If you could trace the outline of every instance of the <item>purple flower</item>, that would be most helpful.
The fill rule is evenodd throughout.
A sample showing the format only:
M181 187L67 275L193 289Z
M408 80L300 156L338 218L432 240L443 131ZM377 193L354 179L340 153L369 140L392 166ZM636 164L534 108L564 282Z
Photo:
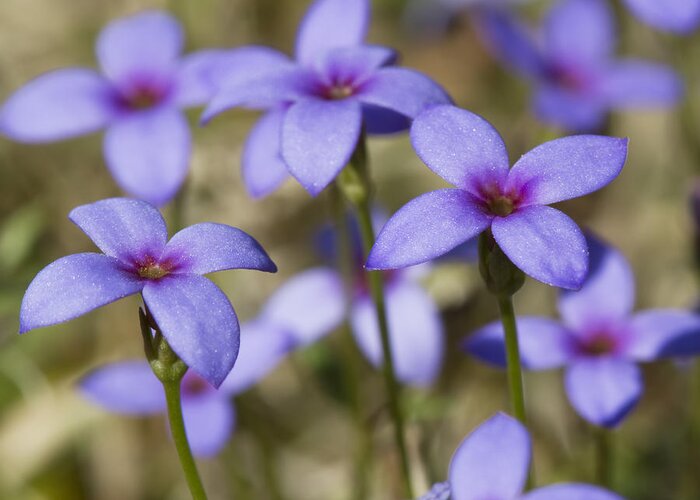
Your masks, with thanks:
M275 368L288 349L289 338L286 332L261 322L252 322L241 325L241 347L236 364L218 390L193 371L186 372L181 384L182 408L187 436L194 453L199 456L211 456L217 454L228 440L235 426L235 412L229 398L244 391ZM82 380L80 389L87 398L112 412L130 415L145 415L166 413L166 404L162 384L153 373L147 361L133 361L113 363L96 370Z
M524 367L531 370L544 370L565 366L565 388L570 402L582 417L594 424L606 427L615 427L628 414L640 398L642 391L641 372L635 363L650 361L667 356L685 356L700 353L700 316L683 310L658 309L632 314L634 298L634 284L632 270L622 255L617 251L589 238L591 253L591 272L579 292L562 292L558 302L562 323L544 317L519 317L517 321L521 354ZM481 360L505 367L504 341L501 324L493 323L478 331L466 341L466 349Z
M276 267L259 244L245 232L227 225L211 223L200 223L181 230L168 241L166 224L157 209L143 201L120 198L113 198L78 207L68 217L90 237L104 254L82 253L61 258L43 269L30 284L23 299L20 314L20 333L69 320L124 297L140 292L151 316L172 348L186 364L217 388L232 368L239 349L239 329L237 317L225 294L212 282L201 275L227 269L254 269L275 273Z
M395 61L396 53L388 48L363 44L369 22L370 8L368 0L316 0L307 13L298 31L294 61L287 59L274 70L266 71L253 78L232 78L210 103L203 116L204 122L230 108L241 106L268 111L254 128L245 144L242 163L243 179L251 195L257 197L264 196L275 190L291 173L312 195L316 195L330 183L348 162L360 138L363 127L369 134L394 132L408 128L411 118L430 105L448 103L450 99L437 84L422 74L408 69L387 66Z
M700 0L624 0L631 12L642 21L652 26L661 30L682 34L687 34L696 28L700 22Z
M408 266L435 258L487 230L491 231L497 244L513 263L532 278L554 286L575 289L580 287L587 273L588 261L585 238L576 224L561 212L546 205L590 193L608 184L619 174L626 158L628 140L601 136L573 136L550 141L523 155L510 170L507 151L500 135L488 122L473 113L450 106L439 106L426 111L415 120L411 130L413 146L421 158L434 172L457 187L429 192L409 202L392 217L381 231L367 261L367 269L390 269Z
M496 11L484 11L479 19L480 30L487 44L500 59L534 83L533 105L539 118L551 124L575 131L589 131L599 129L604 123L607 114L610 110L658 106L667 107L676 103L682 95L682 83L676 73L667 66L636 59L616 59L612 57L615 41L613 17L605 0L562 0L554 6L545 20L541 34L542 44L537 44L533 36L511 15Z
M149 11L112 22L101 32L96 45L96 51L102 72L84 68L59 69L43 75L28 83L9 98L0 110L0 132L17 141L35 143L56 141L106 128L103 147L107 165L119 186L128 193L158 206L173 198L187 174L191 148L191 139L188 123L180 108L203 105L213 94L215 73L230 66L243 65L241 71L257 64L262 64L275 57L269 49L251 48L235 51L207 50L181 57L183 34L178 20L163 12Z
M620 496L607 490L591 485L571 483L561 483L536 489L527 493L523 493L531 457L531 440L525 427L516 420L502 413L498 413L484 422L463 440L453 456L449 468L449 481L435 486L433 490L419 500L517 500L623 500Z

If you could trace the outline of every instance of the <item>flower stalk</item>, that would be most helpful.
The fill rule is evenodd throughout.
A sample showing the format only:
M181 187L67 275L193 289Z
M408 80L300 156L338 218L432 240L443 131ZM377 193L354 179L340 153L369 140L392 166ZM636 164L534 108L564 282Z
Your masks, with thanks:
M405 434L404 420L400 400L400 387L396 377L395 364L392 354L385 300L383 276L381 272L367 271L370 293L375 307L380 333L383 357L382 370L387 390L389 410L393 422L396 445L399 453L404 497L414 498ZM356 148L348 164L339 175L337 184L344 196L355 209L359 225L364 257L368 255L375 242L375 234L372 222L371 207L372 188L368 173L368 167L365 135L363 131Z
M144 344L145 353L153 372L163 385L167 406L168 418L172 435L181 465L184 474L193 500L207 500L207 496L197 469L186 434L182 410L181 395L181 382L188 368L172 349L162 335L154 321L143 309L139 309L139 318ZM151 329L155 330L155 335L151 334Z

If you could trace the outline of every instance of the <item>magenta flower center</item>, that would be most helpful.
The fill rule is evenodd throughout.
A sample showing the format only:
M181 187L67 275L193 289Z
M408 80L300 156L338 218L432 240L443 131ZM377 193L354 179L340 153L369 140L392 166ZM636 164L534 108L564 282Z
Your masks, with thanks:
M173 267L171 263L167 262L159 262L155 259L151 257L148 257L142 261L136 264L136 271L139 277L150 280L158 280L166 276L171 272Z
M492 215L500 217L506 217L514 212L518 207L521 201L521 195L514 191L505 191L497 184L479 187L479 192L483 206L486 212Z
M589 79L587 75L579 69L569 65L554 63L556 64L551 64L547 70L547 76L552 82L559 86L572 91L581 91L586 89L589 83Z
M205 380L190 371L189 370L183 379L182 384L182 391L183 395L188 396L195 396L200 395L210 390L210 386Z
M134 111L147 109L155 106L162 102L168 94L169 90L165 85L153 82L136 82L126 89L121 91L118 100L121 107Z
M589 356L601 356L615 353L619 347L619 343L617 337L611 333L606 331L600 331L581 339L578 340L577 350L582 354Z

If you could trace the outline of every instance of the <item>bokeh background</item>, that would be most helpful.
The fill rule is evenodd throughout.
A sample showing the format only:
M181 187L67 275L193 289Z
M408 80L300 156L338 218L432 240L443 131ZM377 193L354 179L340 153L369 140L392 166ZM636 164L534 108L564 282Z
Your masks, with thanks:
M65 216L74 206L120 194L104 165L99 134L55 144L28 146L0 138L0 499L72 500L185 499L189 496L163 418L132 418L110 415L80 397L75 383L92 369L107 362L143 356L137 318L138 298L132 297L68 323L18 336L18 310L26 285L42 267L64 254L93 250L92 244ZM700 39L693 35L682 38L657 33L618 7L619 53L672 63L686 78L687 99L674 110L630 112L612 116L608 133L630 137L630 156L621 176L602 192L565 204L566 211L576 220L622 250L637 272L638 307L694 307L697 296L694 235L689 199L699 169L700 77ZM220 456L199 462L211 499L264 500L347 500L358 480L351 473L362 437L355 431L351 400L342 383L347 349L360 358L342 329L315 345L295 354L254 389L235 399L239 427ZM176 14L185 26L188 50L261 43L289 52L306 0L1 0L0 5L0 101L32 77L63 66L94 66L93 43L100 29L111 19L148 8L166 8ZM242 320L254 317L267 296L290 276L319 262L311 243L315 233L332 215L327 192L313 200L293 181L265 200L253 201L242 187L239 169L241 145L256 117L252 112L234 111L195 131L193 160L185 194L185 222L216 221L238 226L256 236L279 266L277 276L243 271L216 274L213 278L230 297ZM441 377L432 390L405 390L411 452L418 492L446 478L448 461L462 437L494 412L507 407L504 375L461 354L459 343L470 330L496 318L496 305L481 285L475 265L466 261L442 265L425 278L425 285L441 306L449 344ZM459 105L485 116L503 134L513 159L536 145L561 133L539 124L530 111L526 84L501 68L481 45L466 13L453 19L447 32L421 32L406 27L404 0L374 0L374 19L369 41L399 48L403 64L425 72L444 86ZM700 371L690 362L668 362L645 367L646 392L637 409L612 435L614 488L632 500L700 499ZM578 418L565 400L560 372L526 374L526 388L534 436L536 484L564 480L594 482L595 430ZM405 135L370 140L371 168L378 202L390 213L416 195L445 185L416 158ZM372 446L364 460L371 474L364 499L394 499L398 477L381 376L361 359L361 417L372 429ZM554 315L555 291L530 280L515 299L518 313ZM535 20L549 2L535 0L521 11ZM195 125L199 110L189 113Z

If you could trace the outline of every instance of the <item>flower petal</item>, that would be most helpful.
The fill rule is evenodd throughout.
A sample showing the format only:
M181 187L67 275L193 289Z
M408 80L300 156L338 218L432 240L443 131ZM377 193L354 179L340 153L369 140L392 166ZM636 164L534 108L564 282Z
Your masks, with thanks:
M241 164L243 180L249 194L255 198L264 197L278 188L290 175L286 165L281 155L281 136L283 119L287 108L277 108L264 115L254 126L244 144Z
M434 81L422 73L406 68L381 68L364 83L357 96L363 103L390 110L414 119L423 111L433 106L450 104L451 100L443 88Z
M468 193L459 189L444 189L426 193L410 201L395 213L381 230L367 259L366 268L371 270L400 268L425 262L446 253L458 245L477 235L489 227L492 217L484 213L473 197Z
M362 45L358 46L340 47L328 52L319 60L318 71L322 74L324 82L331 85L336 82L350 82L354 85L361 85L381 67L395 62L397 55L396 51L390 48L376 45Z
M143 201L125 198L111 198L80 206L72 210L68 217L74 223L92 240L101 251L128 264L141 260L147 256L155 258L160 256L166 243L168 234L165 222L159 211L151 205Z
M154 374L148 362L144 361L133 360L129 361L113 363L97 369L81 380L80 389L85 397L109 411L122 414L145 415L165 412L166 404L163 386Z
M218 89L216 78L226 64L229 51L212 49L199 51L188 55L182 58L178 65L175 77L175 84L173 100L178 106L186 107L203 105L213 98Z
M535 92L533 105L539 120L570 131L581 132L590 132L598 130L603 126L608 111L608 107L602 98L596 94L586 94L557 86L543 85Z
M622 254L612 247L606 245L594 238L588 236L587 241L589 252L589 271L581 289L577 291L562 291L559 297L558 306L561 315L565 323L574 330L581 331L592 323L601 324L607 324L620 321L627 317L633 309L635 292L634 277L631 267Z
M521 193L524 189L524 199L521 206L534 205L544 205L574 198L593 192L605 186L618 176L626 160L628 139L590 135L580 135L560 138L547 142L533 149L524 155L515 163L508 176L507 187Z
M124 270L122 265L118 260L104 255L91 253L82 253L64 257L50 264L37 274L29 285L22 301L20 312L20 334L36 328L64 322L80 316L92 310L138 292L142 289L143 284L139 278Z
M195 456L202 457L210 457L215 455L224 448L233 431L236 423L236 417L233 405L222 394L212 393L202 397L195 397L187 398L183 397L182 406L183 417L188 441Z
M64 69L47 73L31 81L11 95L0 110L0 132L13 140L24 142L50 142L92 132L105 126L116 114L114 91L106 81L94 71L83 69Z
M628 59L618 61L607 68L598 84L600 88L598 90L611 108L669 107L677 103L683 97L683 84L678 74L669 66L645 61Z
M522 498L522 500L560 500L564 499L569 500L625 500L615 493L593 485L572 483L561 483L543 487L527 493Z
M635 364L625 360L609 357L592 357L578 360L567 368L565 376L565 387L569 400L580 416L593 424L609 428L617 426L636 404L641 396L643 388L640 370Z
M433 301L421 287L408 281L403 280L388 287L386 293L386 309L390 335L390 341L397 378L404 384L421 387L427 387L435 381L441 369L444 355L444 333L439 313ZM375 307L369 297L364 297L354 302L351 314L352 331L358 345L365 356L376 367L383 366L383 351Z
M518 497L524 487L531 456L531 444L529 435L523 425L513 418L502 413L498 413L484 422L463 440L452 458L449 468L449 478L452 495L456 500L509 499Z
M404 131L410 128L411 123L411 119L405 115L395 112L385 108L367 104L362 104L363 116L363 120L366 131L368 135L393 134Z
M263 320L254 320L241 325L241 343L238 357L233 368L220 387L221 391L234 395L244 392L263 378L276 367L291 350L294 346L294 342L290 334L284 329Z
M700 22L700 0L625 0L625 2L632 13L646 23L659 29L680 34L686 34L696 28Z
M107 25L99 35L96 45L97 56L104 73L117 84L128 84L129 79L149 77L163 78L170 76L174 70L183 45L183 31L176 18L162 11L149 11L116 20Z
M493 235L498 245L513 263L529 276L546 284L569 289L577 289L581 287L588 270L588 253L585 238L574 221L560 211L547 206L530 206L513 213L505 218L495 217L492 226Z
M104 150L108 167L116 181L127 193L156 205L164 204L174 197L187 175L191 151L191 140L189 127L185 118L179 110L170 108L159 108L127 116L112 125L107 131L104 141Z
M175 234L167 244L161 258L176 263L177 268L174 272L190 274L203 274L230 269L252 269L270 272L276 272L277 268L260 244L252 237L240 229L220 223L199 223L194 225L187 227Z
M544 46L549 56L558 61L582 63L597 63L606 59L613 52L615 43L615 29L612 13L607 3L602 0L566 0L556 4L550 9L544 24Z
M570 333L559 323L548 318L523 316L517 318L518 338L523 367L530 370L545 370L559 367L565 365L572 357ZM506 358L503 328L500 321L489 324L476 331L465 340L464 345L465 350L482 361L501 367L506 367Z
M367 32L370 18L370 5L368 0L316 0L308 10L300 26L297 36L295 52L297 59L304 64L312 64L330 50L335 48L359 45L363 42Z
M149 311L172 348L189 367L215 387L220 385L233 367L239 348L239 324L235 313L227 297L213 282L202 276L181 274L168 276L157 281L149 281L144 288L143 297Z
M514 16L497 9L483 9L476 17L477 33L483 42L496 58L500 59L504 64L528 77L537 77L543 74L545 70L545 63L539 49L534 42L534 37L527 27Z
M293 104L286 113L282 129L282 156L290 172L312 196L316 196L333 180L349 161L358 143L362 124L362 112L360 104L352 99L329 101L314 99L306 99Z
M288 331L298 345L307 345L314 342L337 327L342 322L346 311L343 287L340 277L336 271L325 268L315 268L300 273L287 280L268 300L262 310L259 317L263 320Z
M479 195L479 188L484 184L495 183L500 185L507 178L509 167L508 153L500 135L491 124L476 114L453 106L438 106L424 112L414 120L411 130L411 141L416 152L426 165L438 175L455 186L468 190L475 195Z
M639 361L650 361L663 357L677 357L692 356L700 354L700 315L688 311L668 309L656 309L642 312L634 315L631 320L632 334L627 345L625 354Z

